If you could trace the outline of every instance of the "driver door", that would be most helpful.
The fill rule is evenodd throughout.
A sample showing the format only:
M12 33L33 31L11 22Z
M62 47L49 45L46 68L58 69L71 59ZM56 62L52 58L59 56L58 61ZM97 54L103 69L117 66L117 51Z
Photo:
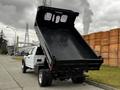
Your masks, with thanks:
M34 68L34 61L35 51L34 53L35 49L36 48L32 48L29 50L29 54L30 55L26 56L26 61L27 65L26 66L30 68Z

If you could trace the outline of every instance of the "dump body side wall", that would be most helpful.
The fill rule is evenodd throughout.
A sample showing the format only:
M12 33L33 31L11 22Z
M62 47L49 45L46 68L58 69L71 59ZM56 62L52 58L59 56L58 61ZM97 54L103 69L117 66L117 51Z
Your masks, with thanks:
M46 55L46 59L49 65L51 65L53 64L52 57L50 53L50 51L49 51L43 36L41 32L40 31L39 27L37 26L35 26L36 33L38 37L40 44L41 48L43 49L43 53ZM49 67L50 67L51 66L49 66Z

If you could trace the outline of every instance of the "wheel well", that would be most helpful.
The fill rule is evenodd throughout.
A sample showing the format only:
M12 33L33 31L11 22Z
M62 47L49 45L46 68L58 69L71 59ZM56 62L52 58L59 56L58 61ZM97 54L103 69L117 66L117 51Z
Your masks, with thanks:
M40 69L48 69L49 67L47 62L45 58L44 65L43 66L39 66L38 68L38 72Z
M22 59L22 63L25 63L24 59Z
M49 68L48 64L45 58L44 66L45 64L45 68Z
M22 64L25 64L26 65L25 61L26 60L22 59ZM27 65L26 67L28 68Z

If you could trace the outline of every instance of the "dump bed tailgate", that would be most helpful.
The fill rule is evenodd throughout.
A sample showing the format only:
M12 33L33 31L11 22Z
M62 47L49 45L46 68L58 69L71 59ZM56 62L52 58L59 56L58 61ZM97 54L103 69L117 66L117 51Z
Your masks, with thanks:
M57 69L60 69L65 68L63 69L68 68L73 69L74 68L78 68L86 70L99 70L100 67L103 62L104 61L97 59L99 60L60 60L56 62Z

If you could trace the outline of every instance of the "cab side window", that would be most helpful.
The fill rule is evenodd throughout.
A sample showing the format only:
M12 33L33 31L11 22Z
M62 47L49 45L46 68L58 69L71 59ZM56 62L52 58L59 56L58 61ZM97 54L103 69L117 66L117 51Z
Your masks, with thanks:
M37 50L36 55L44 55L43 51L41 47L38 47Z

